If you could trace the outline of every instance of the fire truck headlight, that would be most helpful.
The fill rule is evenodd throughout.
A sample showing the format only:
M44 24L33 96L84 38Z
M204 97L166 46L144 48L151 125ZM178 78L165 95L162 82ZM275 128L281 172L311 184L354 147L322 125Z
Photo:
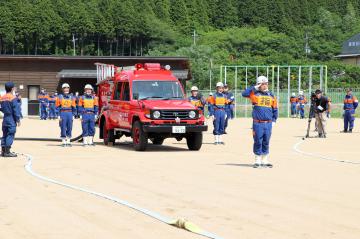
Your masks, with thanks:
M153 118L155 119L159 119L161 115L159 111L154 111L153 114Z
M190 111L189 114L189 118L194 119L196 116L196 112L194 111Z

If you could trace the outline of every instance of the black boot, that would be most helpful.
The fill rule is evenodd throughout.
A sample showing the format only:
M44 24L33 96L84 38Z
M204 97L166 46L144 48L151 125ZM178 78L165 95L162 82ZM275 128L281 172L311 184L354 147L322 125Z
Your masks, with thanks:
M350 128L349 133L352 133L352 129L351 130Z
M1 157L4 157L4 155L6 151L4 146L2 146L1 149Z
M10 152L10 148L12 147L5 147L5 150L4 157L16 157L18 156L14 153Z

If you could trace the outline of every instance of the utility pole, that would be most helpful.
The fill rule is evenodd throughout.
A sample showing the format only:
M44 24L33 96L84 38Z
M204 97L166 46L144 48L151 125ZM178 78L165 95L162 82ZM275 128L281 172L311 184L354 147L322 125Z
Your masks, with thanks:
M306 58L309 56L307 55L311 53L311 49L309 45L309 39L310 39L307 32L305 34L305 50Z
M72 34L73 49L73 56L76 56L76 40L78 40L77 37L76 39L74 34Z
M193 44L195 47L196 43L196 39L198 36L195 29L193 31L193 36L192 34L193 38Z
M210 62L209 77L209 89L211 93L212 87L212 64L213 66L212 58L210 58Z

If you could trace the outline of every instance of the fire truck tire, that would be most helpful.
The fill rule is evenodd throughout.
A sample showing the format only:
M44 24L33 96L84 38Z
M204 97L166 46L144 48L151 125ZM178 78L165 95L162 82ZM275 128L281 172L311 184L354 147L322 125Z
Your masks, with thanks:
M186 137L188 149L193 151L197 151L200 150L201 146L202 146L203 136L202 132L195 132L190 134Z
M133 124L132 131L133 145L135 150L138 151L145 151L147 147L148 141L148 137L147 133L143 131L142 125L141 122L137 121L136 120Z
M104 122L103 129L103 139L104 145L110 145L110 146L115 144L115 139L114 130L109 130L106 128L106 124Z
M152 139L151 140L154 145L162 145L165 139L161 137L156 137Z

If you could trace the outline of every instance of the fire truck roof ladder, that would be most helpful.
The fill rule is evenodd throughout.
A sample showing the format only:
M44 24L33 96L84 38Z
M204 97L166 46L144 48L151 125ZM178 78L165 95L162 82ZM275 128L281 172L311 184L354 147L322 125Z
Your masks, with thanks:
M97 84L101 83L102 82L107 80L111 80L114 77L115 71L116 70L114 65L99 63L95 63L97 70Z

